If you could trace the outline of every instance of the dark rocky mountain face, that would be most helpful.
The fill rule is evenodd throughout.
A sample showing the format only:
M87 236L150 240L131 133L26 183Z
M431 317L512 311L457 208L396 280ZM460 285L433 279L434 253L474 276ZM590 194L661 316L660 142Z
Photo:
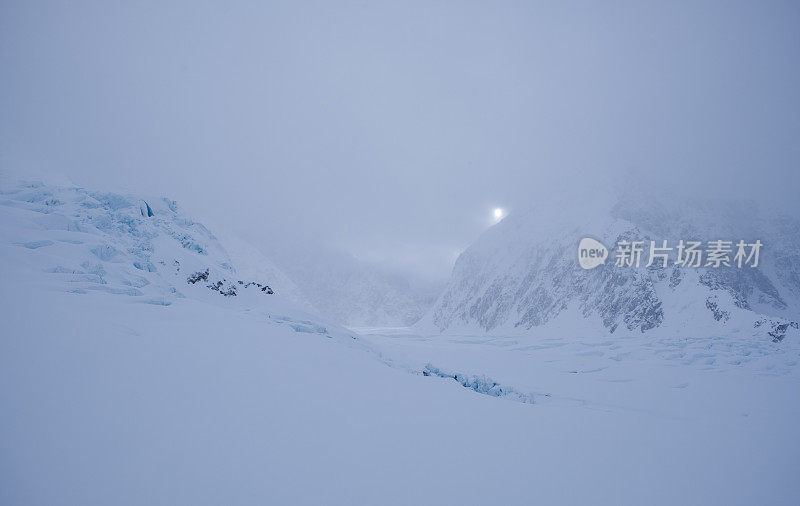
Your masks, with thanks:
M630 332L723 332L733 329L760 334L764 328L792 331L800 314L800 225L788 217L761 214L754 206L730 202L689 202L668 205L658 199L628 198L573 215L560 214L552 209L541 208L507 218L487 232L458 258L451 281L425 321L439 330L472 329L487 332L522 332L549 328L560 317L568 318L558 328L607 333ZM711 240L733 241L730 266L705 266L705 256L700 267L676 266L678 241L702 241L704 249ZM597 237L609 250L606 263L585 271L577 262L577 244L585 236ZM738 240L763 242L757 267L737 266L733 260ZM639 267L615 266L620 241L644 241ZM658 258L648 267L650 241L668 240L669 251L666 268Z

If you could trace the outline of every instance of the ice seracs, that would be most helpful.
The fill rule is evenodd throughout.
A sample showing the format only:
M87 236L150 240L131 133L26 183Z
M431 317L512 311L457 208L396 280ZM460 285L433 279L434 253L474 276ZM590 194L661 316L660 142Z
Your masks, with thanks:
M238 244L234 263L226 249L206 227L183 214L176 202L165 198L142 199L136 196L92 191L80 187L47 185L38 181L7 186L0 190L2 222L1 239L18 247L7 254L23 255L47 274L51 288L77 295L100 293L129 297L132 302L169 306L188 298L257 312L281 324L290 321L313 321L325 329L339 329L343 336L352 334L317 314L306 305L296 300L296 291L288 279L268 262ZM287 287L288 297L280 296L281 287Z

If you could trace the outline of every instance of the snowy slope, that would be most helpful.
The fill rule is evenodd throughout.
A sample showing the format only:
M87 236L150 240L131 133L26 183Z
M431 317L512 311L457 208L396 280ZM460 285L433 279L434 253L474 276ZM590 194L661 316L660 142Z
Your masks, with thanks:
M313 311L313 307L308 301L303 292L285 272L253 245L232 234L215 232L228 254L240 277L248 279L259 279L270 280L270 287L279 294L295 302L303 307Z
M23 261L44 272L57 289L74 294L103 293L128 297L130 302L169 306L186 297L243 310L257 311L273 319L307 321L312 315L316 322L309 329L337 328L343 336L351 333L310 311L307 305L296 302L296 289L289 279L257 252L240 243L234 248L239 264L235 266L226 250L209 230L181 213L176 202L166 199L143 199L127 195L95 192L68 186L47 186L41 183L29 183L3 189L1 207L3 215L2 238L16 248ZM279 292L285 288L290 295L285 297Z
M508 217L485 233L458 258L450 283L420 327L455 332L483 331L545 335L584 335L593 334L714 335L738 331L762 338L777 339L798 334L797 323L800 318L800 224L790 218L761 211L751 203L668 199L638 192L611 199L599 195L585 200L575 198L534 206L531 210ZM680 240L728 240L763 241L759 267L682 268L674 266L675 250L666 269L657 263L646 269L649 240L666 240L674 247ZM577 260L577 246L581 237L597 238L610 249L608 262L592 270L581 270ZM616 243L621 240L645 240L645 252L640 268L614 266Z
M731 346L731 341L655 341L656 347L603 339L526 341L469 334L449 339L411 335L354 336L289 299L260 290L272 281L240 268L206 229L181 214L171 202L96 193L80 189L30 185L4 189L0 202L0 270L5 287L0 296L0 504L422 504L787 504L800 501L797 452L800 445L796 340L763 341L758 349ZM209 269L208 279L188 282Z
M314 244L310 244L281 254L281 267L298 286L303 298L319 311L350 327L387 326L405 326L418 321L434 302L435 298L429 289L411 285L403 275L359 260L350 255Z

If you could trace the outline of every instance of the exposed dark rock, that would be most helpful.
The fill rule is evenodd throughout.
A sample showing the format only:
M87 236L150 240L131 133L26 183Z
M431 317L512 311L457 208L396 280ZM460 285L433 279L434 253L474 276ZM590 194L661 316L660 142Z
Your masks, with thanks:
M194 284L202 280L204 281L208 280L209 274L209 269L207 269L203 272L197 272L193 274L187 278L187 283Z
M716 321L720 321L727 322L730 317L730 312L723 310L719 307L718 300L717 296L712 296L707 298L706 302L706 306L712 313Z

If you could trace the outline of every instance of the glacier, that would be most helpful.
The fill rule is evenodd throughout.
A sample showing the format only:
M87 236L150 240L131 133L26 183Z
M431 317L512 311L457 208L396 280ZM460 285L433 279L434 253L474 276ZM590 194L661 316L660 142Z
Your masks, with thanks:
M261 252L223 241L169 199L97 192L77 187L26 183L0 188L0 266L2 270L0 356L0 503L7 504L632 504L796 504L800 498L797 430L800 345L791 333L777 341L748 327L733 327L738 320L790 318L794 302L781 279L765 273L786 307L755 285L745 299L750 308L736 306L723 278L720 290L687 278L680 285L701 293L681 315L707 316L709 333L655 333L671 323L666 302L662 324L642 332L640 323L629 329L622 312L612 333L592 306L594 320L581 317L580 296L558 314L540 313L545 323L530 328L502 324L526 313L494 310L496 325L486 332L479 324L447 329L398 328L353 332L301 302L291 281ZM514 220L490 230L491 245L482 238L459 262L455 284L466 265L494 265L493 274L518 253L498 239ZM704 301L711 297L730 318L717 320ZM495 253L484 259L476 254L485 248Z

